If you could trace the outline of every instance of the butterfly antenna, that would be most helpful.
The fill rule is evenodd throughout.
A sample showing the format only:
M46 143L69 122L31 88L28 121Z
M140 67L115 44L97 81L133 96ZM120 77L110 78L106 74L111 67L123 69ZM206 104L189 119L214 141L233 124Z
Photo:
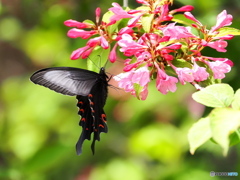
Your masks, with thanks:
M102 64L101 60L102 60L100 55L98 55L100 60L100 63L101 67L104 67L104 69L105 69L108 62L108 59L103 66L102 66Z
M106 66L108 62L108 60L107 60L104 65L103 67L106 68Z
M89 56L88 58L92 63L93 64L98 68L99 68L99 64L98 66ZM88 65L89 65L89 64L88 63Z

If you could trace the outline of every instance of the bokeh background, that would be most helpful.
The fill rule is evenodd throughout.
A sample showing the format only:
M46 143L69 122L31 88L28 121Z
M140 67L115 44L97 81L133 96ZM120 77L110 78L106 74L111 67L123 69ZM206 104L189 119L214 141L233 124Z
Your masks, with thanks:
M199 118L211 110L194 103L191 98L194 88L189 85L179 86L177 92L163 95L156 90L154 82L150 83L148 100L140 101L120 90L110 88L109 96L105 108L108 118L109 133L101 135L101 142L96 142L96 153L93 157L90 148L91 142L85 140L82 155L77 157L75 150L75 146L82 129L78 124L80 118L77 114L76 100L74 97L64 96L30 82L29 78L33 72L41 68L56 66L73 66L86 68L86 60L70 61L70 55L72 51L84 45L85 41L78 39L70 39L66 35L69 28L64 26L63 22L68 19L75 19L81 21L88 19L95 20L94 13L96 7L101 7L104 13L110 8L112 2L108 0L1 0L0 5L0 138L0 180L120 180L124 179L135 180L188 180L211 179L209 171L222 172L240 172L240 146L236 145L230 149L227 157L223 157L221 148L212 142L208 142L197 150L194 156L190 154L187 139L187 133L192 124ZM188 4L195 6L193 13L205 24L210 27L215 24L217 15L224 9L234 16L234 21L232 27L240 28L240 0L213 0L209 1L203 0L179 0L175 2L175 7ZM218 53L208 48L205 52L207 56L226 57L232 60L235 64L232 70L223 81L230 84L235 90L239 88L240 50L240 37L235 37L229 44L227 53ZM112 74L121 71L122 61L108 66L107 71ZM128 3L130 7L137 7L136 1L132 0ZM215 180L222 179L234 179L234 177L214 177ZM119 0L114 2L122 4Z

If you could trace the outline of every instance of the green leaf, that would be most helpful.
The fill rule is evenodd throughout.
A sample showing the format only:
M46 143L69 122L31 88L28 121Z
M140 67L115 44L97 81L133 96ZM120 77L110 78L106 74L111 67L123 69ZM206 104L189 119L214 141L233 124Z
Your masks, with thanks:
M238 129L240 125L240 111L229 108L217 108L213 110L209 116L210 120L210 125L212 132L212 136L215 141L223 148L223 154L226 155L228 151L229 145L229 135Z
M240 129L236 130L233 134L231 134L229 138L230 140L230 146L236 145L236 144L240 143Z
M108 33L110 35L114 34L115 32L115 35L118 30L119 26L119 24L125 19L121 20L118 21L114 24L107 27Z
M142 25L145 32L149 33L151 29L152 25L152 21L154 16L154 14L149 14L151 15L146 15L142 16L141 21L142 19Z
M232 104L232 108L238 110L240 110L240 89L238 89L235 94L234 97Z
M233 100L234 92L232 88L227 84L213 84L215 85L211 85L193 94L192 96L194 100L204 105L211 107L229 107Z
M88 70L90 70L98 73L100 68L105 66L106 62L108 61L108 57L110 49L111 48L106 49L106 50L101 47L98 47L94 49L94 50L89 57L87 63Z
M188 135L188 139L190 147L190 153L193 154L195 154L194 153L198 147L199 147L211 138L211 135L210 122L208 117L204 118L202 118L194 124L193 125L190 129Z
M190 63L183 59L176 59L171 62L175 65L174 66L182 68L186 67L191 68L192 68L192 65Z
M109 23L110 21L110 17L114 15L115 14L111 11L106 12L104 15L103 13L102 20L104 22Z
M134 89L136 93L136 97L140 100L141 100L141 98L140 94L143 89L143 87L136 83L134 83Z
M88 20L84 20L83 23L87 23L92 25L96 25L95 24L92 20L86 19Z
M237 29L230 27L225 27L221 28L217 31L219 31L219 35L218 33L215 37L220 37L225 36L230 34L233 35L240 35L240 30L238 29Z
M175 14L173 19L172 20L172 21L183 24L188 26L192 26L190 25L194 22L192 20L188 19L182 14Z

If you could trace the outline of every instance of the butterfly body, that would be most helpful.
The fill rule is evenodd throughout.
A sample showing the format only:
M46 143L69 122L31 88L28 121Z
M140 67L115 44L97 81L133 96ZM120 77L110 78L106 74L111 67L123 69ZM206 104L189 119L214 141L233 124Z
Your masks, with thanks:
M96 140L100 141L100 133L103 132L107 133L106 115L103 108L106 102L107 96L108 90L107 92L108 82L109 79L105 72L105 68L101 68L99 73L83 69L70 67L56 67L52 68L48 68L40 70L36 72L31 76L30 80L35 83L46 87L57 92L65 95L76 96L78 101L77 106L80 108L78 113L81 117L79 124L82 128L82 132L78 141L76 145L76 150L78 155L82 153L82 145L85 139L91 140L91 135L93 132L93 140L91 148L93 153Z

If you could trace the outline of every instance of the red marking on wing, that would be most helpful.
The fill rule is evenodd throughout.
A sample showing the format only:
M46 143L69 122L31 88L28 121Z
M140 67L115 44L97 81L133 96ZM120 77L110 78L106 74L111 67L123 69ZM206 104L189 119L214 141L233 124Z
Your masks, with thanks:
M105 128L104 127L104 125L100 124L99 123L99 127Z
M105 119L106 118L106 114L101 114L101 117Z
M107 122L106 119L106 114L101 114L101 116L102 120L106 123Z
M84 109L79 109L80 112L84 113Z

